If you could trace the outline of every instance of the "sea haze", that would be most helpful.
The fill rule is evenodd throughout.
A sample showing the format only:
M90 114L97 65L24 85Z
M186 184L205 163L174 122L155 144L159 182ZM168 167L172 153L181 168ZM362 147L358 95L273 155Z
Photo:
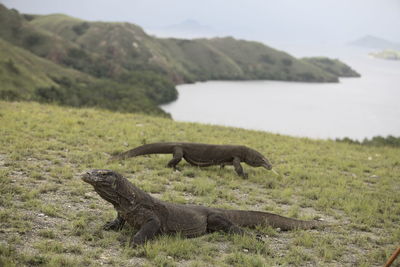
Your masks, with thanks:
M367 137L392 135L400 136L400 62L375 59L368 55L368 50L349 48L336 53L344 55L340 59L362 74L362 78L342 78L339 83L326 84L318 83L307 83L272 81L214 81L182 85L178 86L179 100L161 107L166 111L170 113L175 120L207 123L253 129L289 135L324 139L348 137L360 140ZM307 52L292 51L293 55L307 55Z

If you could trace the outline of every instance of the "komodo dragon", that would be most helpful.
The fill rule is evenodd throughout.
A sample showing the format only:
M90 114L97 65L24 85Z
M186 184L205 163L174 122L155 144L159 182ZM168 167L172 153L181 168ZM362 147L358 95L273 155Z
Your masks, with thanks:
M110 160L124 159L141 155L154 154L173 154L173 158L168 162L167 167L171 167L175 169L177 164L184 158L188 162L193 165L203 167L214 165L221 165L222 168L226 165L233 165L237 174L246 178L247 174L244 172L240 162L244 162L253 167L263 167L271 171L272 166L268 159L258 152L245 146L231 145L216 145L196 143L172 142L168 142L166 143L155 143L143 145L113 156Z
M282 230L303 229L310 229L325 225L319 221L305 221L293 219L270 213L256 211L228 210L208 207L197 205L186 205L170 203L159 200L153 197L136 187L120 174L110 170L91 170L82 174L82 179L93 186L96 192L104 199L111 203L118 212L116 219L104 225L104 230L121 230L126 222L135 228L140 230L135 234L131 236L130 243L132 247L143 244L147 240L153 239L156 235L165 234L181 233L184 237L193 237L198 236L215 231L222 231L234 234L245 234L245 230L239 227L254 227L258 225L268 225Z

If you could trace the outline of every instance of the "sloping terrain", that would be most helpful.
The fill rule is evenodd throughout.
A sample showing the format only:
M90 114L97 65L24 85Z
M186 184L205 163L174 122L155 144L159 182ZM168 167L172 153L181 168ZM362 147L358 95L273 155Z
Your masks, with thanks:
M177 99L177 92L173 84L165 75L149 70L139 69L129 72L125 70L118 72L122 68L112 64L107 59L83 49L71 41L65 40L50 32L34 26L28 22L36 16L19 14L17 10L9 10L0 4L0 42L1 48L0 55L0 90L2 99L10 99L37 100L75 106L99 106L116 110L131 112L141 112L167 116L157 105ZM38 99L37 90L41 91Z
M97 266L102 265L127 266L381 266L395 249L400 239L400 175L400 150L386 147L370 147L325 141L316 141L247 130L190 123L178 123L170 120L138 114L124 114L92 109L77 109L34 103L0 102L0 213L0 266ZM264 243L249 236L244 237L215 233L192 239L162 236L142 247L132 249L127 246L132 229L126 227L121 233L102 231L102 225L116 216L113 207L98 196L90 186L80 180L79 173L91 168L108 168L120 172L142 189L163 200L180 203L193 203L216 207L267 211L302 219L321 218L334 226L319 230L282 232L269 228L257 230L264 234ZM230 166L222 170L218 167L198 168L182 162L180 173L164 167L171 155L159 155L135 158L119 162L107 163L110 154L150 142L177 140L221 144L242 144L257 149L269 158L280 175L261 169L244 166L249 175L249 180L237 176Z
M79 107L86 106L93 106L128 112L138 112L163 116L167 116L164 111L157 107L158 102L151 99L160 99L164 93L168 93L168 91L163 91L157 94L157 89L162 87L149 88L149 84L163 84L164 80L150 74L142 73L130 76L128 81L133 81L131 85L123 84L108 80L96 78L82 72L56 64L43 58L37 56L28 51L13 45L0 39L0 99L13 100L29 100L43 102L51 102L59 104ZM152 98L151 94L155 94Z
M285 53L266 46L262 43L240 40L229 37L225 38L197 39L192 40L169 38L163 39L149 36L138 26L128 23L90 22L81 20L58 14L43 16L34 16L30 22L33 26L52 33L63 39L76 45L90 54L96 55L111 64L116 73L126 70L149 69L166 73L175 83L222 79L236 80L245 79L263 79L317 82L338 82L338 75L328 72L318 66L297 59Z
M331 73L340 77L360 77L360 74L358 73L350 67L342 62L336 59L331 59L324 57L314 57L310 58L303 58L302 60L309 63L319 67L327 72Z
M85 74L53 63L37 56L28 51L12 45L4 40L0 39L0 76L1 84L0 91L3 96L2 99L7 93L11 97L14 93L16 98L29 99L34 93L34 89L49 87L58 85L55 81L64 77L75 83L82 81L91 81L91 77Z

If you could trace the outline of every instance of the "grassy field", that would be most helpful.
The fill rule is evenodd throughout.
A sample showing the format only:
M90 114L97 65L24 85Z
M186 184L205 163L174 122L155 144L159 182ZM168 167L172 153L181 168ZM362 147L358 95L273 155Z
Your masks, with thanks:
M92 109L75 109L32 103L0 102L0 266L97 266L101 265L130 266L315 266L381 266L400 243L400 150L386 147L368 147L343 143L295 138L254 131L189 123L179 123L171 120L136 114L124 114ZM156 197L173 202L202 204L215 207L247 209L274 212L282 215L305 219L320 218L338 225L320 230L281 232L271 228L257 229L265 234L265 243L250 238L216 233L186 240L177 236L162 236L140 248L132 249L126 246L132 229L126 227L121 233L102 231L102 225L116 216L112 206L98 196L90 186L80 180L78 173L90 168L108 168L121 172L135 184ZM271 160L280 176L266 170L244 166L250 177L246 180L237 176L230 166L222 170L218 167L196 168L182 162L180 173L164 168L171 155L158 155L136 158L110 164L106 163L111 153L128 149L144 143L179 140L221 144L243 144L258 150Z

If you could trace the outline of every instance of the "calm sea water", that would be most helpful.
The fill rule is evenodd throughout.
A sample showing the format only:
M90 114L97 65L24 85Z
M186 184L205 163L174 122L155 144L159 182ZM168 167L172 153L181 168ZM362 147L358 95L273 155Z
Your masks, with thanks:
M270 81L214 81L182 85L178 86L179 100L161 107L166 111L170 113L175 120L206 123L260 130L289 135L316 138L326 138L347 137L358 139L380 135L384 136L391 135L400 136L400 62L375 59L368 56L368 51L364 50L350 51L341 52L335 51L336 57L347 63L361 74L362 78L342 78L338 84L322 84ZM299 53L291 52L297 56L308 56L307 52Z

